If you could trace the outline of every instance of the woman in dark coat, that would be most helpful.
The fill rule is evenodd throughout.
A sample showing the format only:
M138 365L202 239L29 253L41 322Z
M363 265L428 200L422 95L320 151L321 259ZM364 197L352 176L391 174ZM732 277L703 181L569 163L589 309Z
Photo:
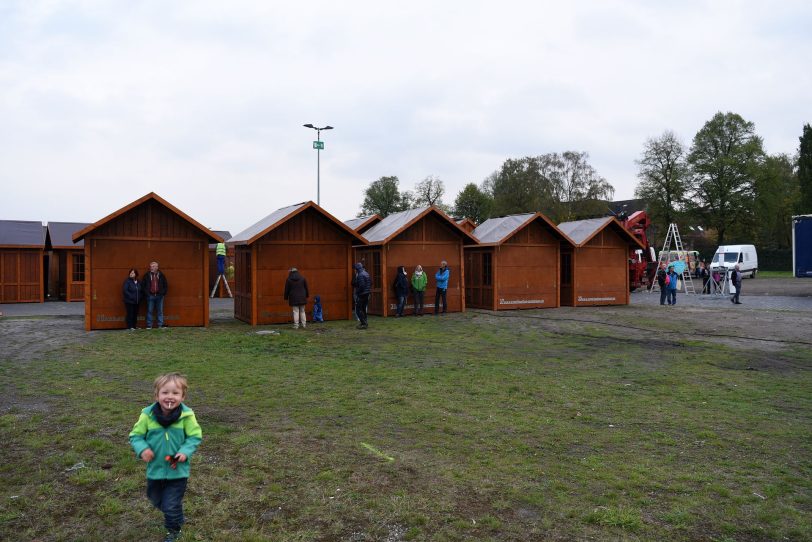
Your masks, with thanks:
M137 318L138 310L141 299L141 291L138 279L138 272L135 268L130 268L127 279L123 282L123 300L125 305L126 315L126 325L129 330L134 331L137 325Z
M393 285L397 301L396 317L402 317L409 292L409 278L404 266L399 266L396 275Z
M294 266L290 271L285 284L284 293L284 299L288 300L289 304L292 308L293 316L293 328L298 329L300 322L302 329L306 328L306 315L305 308L309 294L307 282Z

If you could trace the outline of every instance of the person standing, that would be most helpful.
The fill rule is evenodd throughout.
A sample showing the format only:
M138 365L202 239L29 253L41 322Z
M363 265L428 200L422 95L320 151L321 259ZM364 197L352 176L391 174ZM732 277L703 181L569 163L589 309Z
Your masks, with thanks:
M125 305L126 315L125 323L129 330L134 331L137 326L137 315L141 297L141 292L138 279L138 270L131 268L123 284L123 300Z
M221 242L217 243L215 251L216 252L217 266L217 271L218 275L225 275L225 261L227 250L225 243Z
M659 268L656 274L656 278L658 285L660 289L660 305L665 305L667 293L666 283L667 275L666 267L665 263L661 263Z
M447 311L447 291L450 274L450 271L445 260L442 260L439 270L435 274L436 285L434 311L434 314L437 315L439 310L439 305L441 298L443 307L442 312L444 315Z
M372 285L371 279L368 273L364 268L363 264L359 262L354 264L355 274L352 283L353 289L356 299L356 312L359 322L357 329L368 329L367 307Z
M147 300L146 329L152 329L153 321L153 311L156 311L157 323L157 327L161 328L165 327L163 308L164 304L164 299L168 290L168 284L165 275L160 271L158 262L150 262L149 271L141 282L144 296Z
M402 317L406 303L409 291L409 280L408 275L404 266L398 266L395 279L393 283L393 286L397 300L396 317Z
M739 300L741 289L743 276L741 272L738 264L736 264L731 272L731 282L735 288L735 292L731 298L731 302L735 304L742 304Z
M288 301L293 313L293 329L298 329L300 324L303 329L306 328L306 313L305 309L309 293L306 279L299 273L297 267L292 267L289 272L289 275L286 281L284 289L284 299Z
M666 282L667 293L667 297L668 305L676 305L676 300L677 288L679 276L674 269L674 264L668 266L668 270Z
M422 316L424 307L424 296L427 283L427 277L421 265L417 265L411 279L411 284L414 297L414 316Z

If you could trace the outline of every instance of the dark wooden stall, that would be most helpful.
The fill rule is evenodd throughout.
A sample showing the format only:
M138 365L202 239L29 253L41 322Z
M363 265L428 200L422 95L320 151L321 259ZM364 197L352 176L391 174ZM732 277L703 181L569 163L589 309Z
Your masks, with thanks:
M369 229L381 221L383 219L377 214L373 214L373 215L355 218L344 221L345 224L356 232L362 234Z
M462 312L466 309L462 286L465 279L463 245L477 243L477 239L459 226L456 222L436 206L424 208L408 210L390 215L363 234L370 246L356 248L356 261L363 261L371 276L373 286L368 309L370 314L386 316L396 314L396 301L392 286L398 266L405 266L410 278L417 264L421 265L429 277L425 297L425 309L427 313L433 312L436 287L435 274L442 260L447 261L450 271L450 278L447 292L448 312ZM413 310L411 295L407 304L407 310Z
M539 212L488 219L472 232L481 244L465 247L466 306L492 310L554 308L559 306L559 260L560 244L569 242L553 223Z
M237 286L233 288L235 317L252 325L283 323L292 321L291 309L284 297L284 287L290 268L296 267L308 282L309 294L307 310L309 321L312 313L312 304L316 294L321 297L325 320L345 320L351 318L352 306L352 265L353 245L367 243L361 236L315 203L310 201L279 209L229 240L228 244L235 247Z
M208 243L222 241L220 237L154 193L150 193L72 235L73 242L85 240L85 329L124 329L125 310L122 299L122 286L130 268L137 268L142 278L147 271L151 261L157 261L168 281L168 292L164 302L165 323L169 326L209 326L208 274ZM139 322L143 320L145 312L145 302L139 314Z
M629 268L628 257L630 246L645 249L631 233L623 227L619 221L613 217L605 217L578 221L561 223L557 227L570 241L561 243L561 306L572 306L621 305L629 303Z
M233 295L236 284L235 250L233 245L227 245L226 258L225 262L226 274L229 285ZM217 271L216 244L209 244L209 282L208 291L210 295L215 285L217 278ZM215 293L215 297L222 298L228 298L228 293L222 280L221 280ZM215 234L219 235L227 242L231 237L230 231L213 230ZM229 275L229 267L234 266L235 271L233 275Z
M24 221L0 220L0 303L43 302L45 293L43 264L44 259L45 237L42 223L38 221Z
M75 243L71 240L73 233L81 230L88 226L88 223L65 222L49 222L47 226L46 249L49 253L49 261L47 283L47 290L49 298L67 301L84 301L85 270L84 239Z

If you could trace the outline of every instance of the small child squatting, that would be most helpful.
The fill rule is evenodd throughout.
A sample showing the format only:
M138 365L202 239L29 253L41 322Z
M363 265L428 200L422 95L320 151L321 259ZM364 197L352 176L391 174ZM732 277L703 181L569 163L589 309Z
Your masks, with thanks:
M183 403L188 387L187 379L179 373L170 373L157 378L154 383L155 402L143 409L129 436L130 443L137 457L146 462L147 495L152 504L164 513L164 524L167 531L165 542L173 542L179 538L184 519L182 502L190 472L190 459L202 440L202 432L193 411Z

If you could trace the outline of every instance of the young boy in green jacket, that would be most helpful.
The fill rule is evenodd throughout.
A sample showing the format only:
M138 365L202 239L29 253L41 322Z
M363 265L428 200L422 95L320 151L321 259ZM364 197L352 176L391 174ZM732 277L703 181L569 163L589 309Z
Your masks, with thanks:
M154 383L155 402L142 410L138 420L129 435L129 441L137 457L147 462L147 495L152 504L164 513L167 534L164 542L173 542L179 538L184 520L182 502L190 472L190 458L202 440L202 432L193 411L182 402L186 397L188 386L187 379L179 373L170 373L158 377Z
M421 265L417 265L411 279L411 284L414 297L414 316L423 316L425 290L427 285L427 277Z

